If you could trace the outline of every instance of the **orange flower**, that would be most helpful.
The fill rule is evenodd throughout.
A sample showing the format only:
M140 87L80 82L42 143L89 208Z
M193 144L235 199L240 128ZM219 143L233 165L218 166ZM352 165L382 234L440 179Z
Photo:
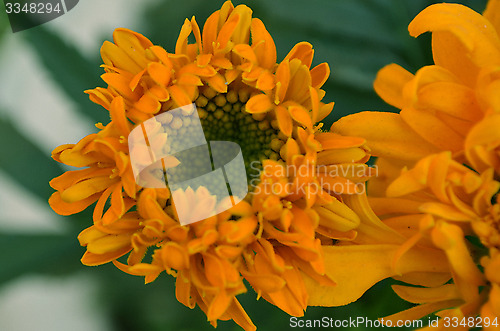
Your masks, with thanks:
M398 285L393 288L403 299L422 305L394 315L387 318L394 321L401 319L417 319L435 311L448 308L436 314L441 317L458 317L459 319L478 316L489 317L492 322L499 312L488 303L497 301L495 279L486 273L483 274L476 264L481 260L481 264L495 268L491 262L498 254L498 206L493 198L500 188L500 183L493 180L493 170L489 169L480 175L468 168L452 160L450 151L423 158L411 169L402 173L398 178L389 185L386 198L371 198L371 204L377 214L384 219L384 223L399 231L404 232L408 239L401 247L406 250L410 247L434 247L443 251L446 255L449 267L448 277L441 278L441 282L434 282L436 277L427 275L423 278L425 282L415 283L404 275L399 280L418 285L424 285L425 289ZM478 238L479 242L469 241L474 237ZM446 283L449 278L453 278L453 283ZM395 206L396 200L401 206ZM484 247L488 253L484 256Z
M50 183L57 190L50 202L54 210L63 214L79 212L97 200L93 225L79 234L80 243L88 249L81 261L86 265L96 265L111 262L124 272L144 276L147 282L153 281L164 271L176 278L176 296L179 301L191 308L198 304L214 326L218 319L232 319L246 330L255 327L235 297L246 291L244 279L265 299L291 315L302 316L310 302L306 282L328 287L335 284L326 272L325 248L337 240L352 240L361 221L343 201L364 191L364 183L371 175L371 170L364 164L370 156L364 140L321 131L321 124L315 124L331 112L333 105L320 102L325 94L321 87L329 76L329 67L325 62L311 69L313 50L309 43L302 42L295 46L281 63L277 64L274 42L261 21L253 17L250 8L225 2L221 9L210 16L201 32L194 18L184 22L173 54L153 44L142 35L125 29L116 29L113 43L105 42L101 50L105 73L102 78L109 86L86 91L92 100L110 111L111 122L98 133L89 135L76 145L66 145L55 150L54 157L59 162L88 168L63 174ZM190 187L184 191L143 187L135 181L129 148L136 148L138 153L147 153L145 146L161 145L178 134L191 140L193 122L173 115L172 109L195 103L206 141L232 141L241 147L249 183L249 193L243 201L233 205L231 196L222 201L204 186ZM153 140L143 146L129 146L127 136L134 129L156 115L162 115L169 128L156 125ZM175 171L179 165L198 166L200 155L169 161ZM221 212L210 213L201 221L184 225L179 220L181 215L197 220L205 208ZM109 199L110 207L102 217L104 206ZM195 42L191 44L187 41L192 33ZM189 198L200 198L195 206Z
M500 230L498 192L500 188L499 143L498 131L500 107L498 100L500 63L500 0L491 0L482 16L466 7L454 4L436 4L424 9L409 25L410 35L417 36L427 31L432 31L432 46L435 65L423 67L414 75L393 63L380 71L374 84L375 89L385 101L401 109L400 114L367 112L351 115L332 125L332 131L366 137L368 145L379 158L377 162L382 176L370 182L370 205L384 224L405 238L390 258L392 268L400 271L394 278L406 282L410 286L395 285L394 290L401 298L419 305L383 319L387 320L415 320L429 314L465 321L480 315L486 328L499 329L500 310L498 285ZM429 265L422 267L416 259L409 273L401 269L401 264L412 251L424 251L430 249L441 255L441 269L429 267L435 264L436 258L429 258ZM386 247L388 238L380 238L378 247ZM446 319L440 319L439 329L446 329ZM467 329L473 325L465 323L462 328Z
M383 190L404 165L412 166L418 160L425 156L442 151L451 151L455 159L461 162L465 160L464 153L468 154L469 159L476 158L475 162L494 162L496 130L492 129L487 133L495 135L490 139L472 142L467 136L472 129L482 121L488 122L489 116L500 112L500 104L498 100L500 53L500 24L497 13L498 1L494 0L489 2L488 7L483 16L464 6L453 4L435 4L422 11L408 26L411 36L417 36L427 31L432 31L432 48L435 65L422 67L414 76L398 65L391 64L380 70L374 83L375 90L385 101L401 110L399 114L379 112L364 112L348 116L340 120L332 126L332 130L339 133L365 137L374 155L379 156L384 164L391 163L395 171L380 168L386 181L382 178L372 185L371 193L383 196Z

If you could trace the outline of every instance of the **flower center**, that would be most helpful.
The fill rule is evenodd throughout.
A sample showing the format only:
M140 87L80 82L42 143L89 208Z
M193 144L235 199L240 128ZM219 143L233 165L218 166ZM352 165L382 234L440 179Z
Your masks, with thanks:
M179 189L185 190L189 187L194 190L202 186L208 189L211 195L216 195L218 199L225 196L224 192L243 198L245 193L252 190L258 184L263 160L267 159L276 160L280 159L279 151L287 137L278 131L277 121L267 114L251 114L245 111L245 106L251 95L250 88L231 89L226 93L218 93L210 87L204 87L195 102L198 116L194 113L194 108L183 108L179 111L167 112L161 115L158 120L161 124L161 128L158 132L167 136L167 145L163 147L166 153L173 154L180 164L165 168L162 172L161 167L157 167L153 176L159 180L167 179L167 184L172 191ZM150 138L150 144L154 145L155 138ZM247 181L241 179L245 171Z
M211 88L205 88L195 102L204 132L207 141L230 141L238 144L242 151L247 177L249 181L259 175L262 161L266 159L276 160L280 159L279 151L283 143L281 136L277 127L277 123L268 117L267 114L251 114L245 111L245 105L249 98L251 91L247 88L243 88L238 90L233 89L225 93L218 93Z

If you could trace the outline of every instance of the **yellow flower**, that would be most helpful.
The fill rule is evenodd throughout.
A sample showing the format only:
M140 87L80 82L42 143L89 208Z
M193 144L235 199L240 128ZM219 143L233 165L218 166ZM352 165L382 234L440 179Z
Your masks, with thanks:
M305 282L331 288L335 283L326 273L325 248L338 240L352 240L361 221L343 201L364 190L364 182L372 175L365 163L370 156L363 139L323 131L317 123L331 112L333 105L320 102L325 94L321 87L330 75L326 62L311 69L313 50L309 42L298 43L278 65L274 42L261 21L253 17L250 8L225 2L221 9L209 16L201 32L194 18L184 22L173 54L153 44L144 36L126 29L117 29L113 35L114 43L105 42L101 49L105 73L101 76L108 86L87 91L91 100L109 110L111 122L75 145L64 145L54 151L53 156L58 162L88 168L68 172L50 182L57 191L49 201L53 209L60 214L77 213L96 201L93 225L80 234L79 241L87 250L81 261L88 266L111 262L124 272L144 276L148 284L164 271L176 278L176 298L191 309L197 304L215 326L218 319L232 319L246 330L256 328L235 297L246 291L244 279L265 299L291 315L302 316L315 289L307 290ZM151 118L192 103L196 104L206 140L232 141L241 147L249 181L249 194L239 203L219 213L213 213L198 222L181 226L179 211L189 207L188 218L198 218L202 209L217 210L232 203L228 200L218 201L208 189L200 186L181 191L143 187L136 183L127 138L132 130ZM172 129L190 133L190 122L167 117ZM173 133L157 131L148 145L162 145ZM196 166L196 160L169 160L169 168L184 162ZM148 152L146 147L133 146L139 154ZM192 205L189 198L198 197L198 204ZM192 33L194 44L187 42Z
M339 133L365 137L374 155L379 156L384 165L391 163L394 171L380 165L384 176L373 183L370 191L374 194L383 195L383 191L404 165L412 166L418 160L425 156L442 151L451 151L455 159L463 162L465 153L476 162L493 162L491 153L497 153L494 148L496 131L492 126L485 136L493 135L490 139L478 141L466 141L467 134L483 120L487 123L489 115L500 113L500 103L498 99L498 90L500 82L500 22L498 16L498 0L489 1L488 7L483 16L464 6L456 4L435 4L422 11L409 25L409 31L412 36L417 36L427 31L432 31L432 49L435 64L423 67L414 75L394 63L380 70L374 83L375 90L385 101L401 110L399 114L379 112L364 112L345 117L333 125L332 130Z
M399 319L417 319L439 310L438 316L458 317L459 319L478 316L489 317L492 322L499 311L494 303L498 300L496 287L498 286L496 279L487 272L482 273L477 263L494 268L499 245L499 211L495 195L500 188L500 183L493 179L493 172L491 168L480 174L452 160L450 151L422 158L412 169L405 171L388 186L386 198L371 198L371 205L376 213L383 219L385 224L402 233L407 237L407 241L401 246L405 250L411 247L434 247L445 252L449 271L448 275L425 275L416 283L405 275L397 279L416 285L424 285L420 288L397 285L393 287L397 294L406 300L421 305L385 318L395 321ZM475 243L470 237L480 239ZM453 283L447 282L452 277Z
M333 132L364 136L377 159L381 176L369 182L371 197L370 206L383 224L404 238L395 251L389 253L389 262L380 261L379 268L390 267L393 272L386 274L410 285L394 285L394 290L402 298L417 305L411 309L386 317L385 321L414 320L433 313L440 317L439 329L446 329L446 317L468 322L479 315L493 329L498 329L500 310L499 279L500 211L498 196L500 172L500 138L498 133L500 108L499 96L500 84L500 0L491 0L483 16L464 6L453 4L436 4L424 9L409 25L410 35L417 36L427 31L432 31L432 47L435 65L423 67L414 75L393 63L380 71L374 84L375 90L387 102L402 110L398 114L367 112L356 114L340 120L331 127ZM404 262L412 252L423 252L430 249L440 255L441 266L436 269L436 258L428 258L428 265L416 260L410 270L403 269ZM390 238L381 237L375 247L386 247ZM457 326L467 329L474 325L465 323ZM360 244L357 249L361 251L366 250L366 245Z

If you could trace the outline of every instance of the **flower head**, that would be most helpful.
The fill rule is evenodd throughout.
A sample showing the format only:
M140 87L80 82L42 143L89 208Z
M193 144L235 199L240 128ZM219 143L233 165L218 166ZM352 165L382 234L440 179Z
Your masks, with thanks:
M404 165L410 166L423 157L442 151L451 151L455 159L464 161L465 153L476 162L495 162L495 139L496 131L491 127L488 132L489 139L483 140L472 148L472 137L467 138L470 131L482 121L488 122L489 117L500 112L498 98L500 55L500 26L497 15L498 1L490 1L483 16L464 6L456 4L435 4L422 11L409 25L409 31L412 36L417 36L427 31L432 31L432 46L434 65L426 66L420 69L413 75L398 65L391 64L380 70L374 83L375 90L386 102L400 109L399 114L367 112L347 116L336 123L332 128L335 132L365 137L373 153L393 164L395 171L386 170L384 176L393 179ZM381 195L387 184L377 184L371 192Z
M375 89L384 100L400 109L399 114L366 112L347 117L334 124L332 131L365 137L374 154L380 156L377 162L383 176L369 184L371 192L370 205L384 224L405 237L392 259L392 267L396 268L411 251L423 251L429 249L439 252L444 269L428 268L436 262L429 257L427 266L416 267L409 273L400 268L395 278L405 282L409 286L395 285L394 290L401 298L419 305L389 317L385 320L417 319L432 313L442 317L462 319L479 316L491 326L498 322L500 314L498 279L493 275L499 273L498 254L499 215L498 192L500 188L498 123L499 105L498 101L500 58L500 22L499 17L500 1L491 0L483 16L459 4L435 4L423 10L409 25L410 35L417 36L427 31L432 31L432 47L435 64L421 68L414 76L393 63L380 71L374 84ZM387 239L380 239L379 245L387 245ZM377 124L377 130L370 129L367 125ZM439 327L444 329L445 325L441 319Z
M87 91L91 99L109 111L111 120L106 126L99 125L100 132L88 136L76 145L65 145L56 149L53 157L59 162L88 168L63 174L50 183L57 191L49 201L54 210L64 214L79 212L97 200L93 225L79 234L80 243L88 249L81 261L86 265L96 265L111 262L124 272L144 276L147 282L153 281L164 271L176 278L176 295L178 300L189 307L199 306L214 325L218 319L232 319L247 330L255 327L235 297L246 291L245 279L259 295L292 316L301 316L310 302L305 282L311 279L323 286L333 286L334 282L325 272L324 247L338 240L352 240L360 223L353 211L343 203L344 198L362 192L364 183L370 176L370 169L364 164L370 156L363 139L322 131L318 122L331 112L333 105L320 102L325 93L321 88L330 74L326 62L311 69L313 50L309 42L298 43L281 62L277 63L274 42L261 21L253 17L250 8L225 2L221 9L210 16L201 31L195 19L186 20L182 27L173 54L155 45L142 35L125 29L116 29L113 35L114 43L105 42L101 49L105 73L101 76L108 86ZM230 141L240 145L250 186L250 194L238 203L225 207L229 200L219 201L207 187L189 187L184 191L147 187L136 182L129 147L144 155L151 146L160 146L177 134L190 138L193 122L175 115L172 110L194 103L207 141ZM169 124L168 130L160 125L147 127L155 132L152 140L143 146L129 146L128 136L134 128L147 126L146 121L158 115ZM198 166L196 157L169 159L168 167L183 177L182 165ZM218 212L209 213L199 222L183 225L179 221L181 213L195 219L207 208ZM192 34L195 43L188 43Z

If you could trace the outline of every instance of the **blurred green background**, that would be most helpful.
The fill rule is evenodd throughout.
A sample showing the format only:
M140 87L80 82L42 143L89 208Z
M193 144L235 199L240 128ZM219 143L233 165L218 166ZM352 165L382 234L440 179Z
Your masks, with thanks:
M201 27L207 17L221 6L222 1L183 0L179 1L82 0L73 10L51 22L22 32L12 33L3 5L0 14L0 167L0 330L78 330L111 331L212 330L200 308L190 310L175 300L174 279L164 274L152 284L144 285L142 278L125 274L110 265L93 268L82 266L79 261L84 251L76 239L77 233L91 225L91 211L64 218L52 213L46 202L52 191L47 182L65 170L50 158L50 151L58 145L75 142L85 135L96 130L93 123L109 121L107 111L89 101L83 90L105 85L99 77L102 73L99 48L104 40L110 40L114 28L122 26L142 33L155 43L172 52L183 20L194 15ZM340 117L363 110L394 110L380 100L371 88L377 70L393 61L413 72L432 61L429 34L415 39L408 36L407 25L416 14L435 1L421 0L284 0L274 1L252 0L245 3L254 10L254 16L262 19L277 44L279 61L298 42L306 40L313 44L316 51L313 65L328 61L332 73L324 88L327 92L325 101L335 101L334 112L324 121L327 128ZM357 302L345 307L331 308L310 307L303 318L312 319L326 316L339 320L361 316L374 320L412 306L391 293L389 280L376 285ZM256 301L254 292L250 288L248 293L238 297L260 330L289 329L289 316L263 300ZM486 0L459 1L480 12L485 8ZM239 330L234 322L219 322L219 330Z

